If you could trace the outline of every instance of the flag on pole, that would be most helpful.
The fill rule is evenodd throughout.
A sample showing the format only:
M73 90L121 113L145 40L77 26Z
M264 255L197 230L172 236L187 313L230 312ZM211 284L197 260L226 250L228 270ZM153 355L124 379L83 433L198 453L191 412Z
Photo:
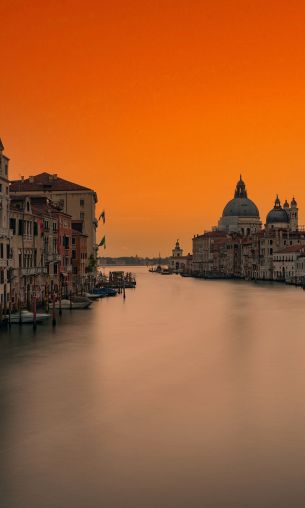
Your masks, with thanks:
M105 210L103 210L100 215L98 220L102 219L104 224L105 222Z
M106 249L106 238L104 235L103 237L98 245L98 247L100 247L104 246L104 249Z

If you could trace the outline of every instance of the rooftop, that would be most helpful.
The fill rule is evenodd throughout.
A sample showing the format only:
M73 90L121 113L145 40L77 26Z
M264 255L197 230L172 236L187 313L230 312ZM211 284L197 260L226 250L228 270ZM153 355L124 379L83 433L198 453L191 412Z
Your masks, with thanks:
M16 192L43 191L45 192L50 191L88 191L95 192L91 189L74 183L59 177L55 174L51 174L46 172L44 172L37 175L24 179L15 180L11 182L10 191L12 192Z
M305 246L303 245L297 244L299 245L293 245L286 247L286 248L276 252L273 253L275 254L281 254L299 252L305 252Z

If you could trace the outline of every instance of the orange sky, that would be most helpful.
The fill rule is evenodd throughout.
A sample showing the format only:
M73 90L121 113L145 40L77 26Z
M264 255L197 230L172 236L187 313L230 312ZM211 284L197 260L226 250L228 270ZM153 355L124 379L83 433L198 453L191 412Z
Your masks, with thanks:
M284 199L295 194L299 204L301 221L305 222L305 1L241 0L160 0L62 1L0 0L1 31L0 134L11 159L11 179L47 170L96 189L99 196L99 209L106 207L107 223L99 238L106 232L108 249L100 252L106 255L167 255L178 236L186 250L191 250L191 237L216 223L227 200L231 197L241 171L246 182L249 194L259 207L263 222L277 192Z

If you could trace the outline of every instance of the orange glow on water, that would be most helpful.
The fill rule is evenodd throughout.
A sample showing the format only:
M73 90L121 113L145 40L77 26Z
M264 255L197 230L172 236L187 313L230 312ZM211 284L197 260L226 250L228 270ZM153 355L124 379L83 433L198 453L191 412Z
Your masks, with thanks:
M298 1L260 1L252 2L231 0L201 1L93 1L83 2L70 0L49 2L0 0L2 76L1 81L0 133L11 161L11 179L48 170L97 189L100 207L107 209L107 224L98 236L107 235L108 255L148 254L167 254L178 236L186 250L191 249L191 237L216 223L226 202L232 196L240 171L246 182L249 195L259 207L263 222L277 192L284 200L295 194L299 204L301 222L305 222L305 41L304 35L305 5Z

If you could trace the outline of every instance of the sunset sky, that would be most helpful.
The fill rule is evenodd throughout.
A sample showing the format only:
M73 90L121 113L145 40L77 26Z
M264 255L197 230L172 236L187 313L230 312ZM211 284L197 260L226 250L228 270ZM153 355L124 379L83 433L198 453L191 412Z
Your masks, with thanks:
M96 189L99 197L98 212L106 208L107 224L99 230L99 238L106 234L107 248L101 255L168 255L177 237L186 251L191 250L191 237L216 224L227 201L231 198L240 173L245 179L249 195L258 205L263 223L277 192L283 200L295 194L299 205L301 224L305 220L305 1L241 0L160 0L62 1L0 0L1 31L0 134L11 162L11 179L47 171Z

